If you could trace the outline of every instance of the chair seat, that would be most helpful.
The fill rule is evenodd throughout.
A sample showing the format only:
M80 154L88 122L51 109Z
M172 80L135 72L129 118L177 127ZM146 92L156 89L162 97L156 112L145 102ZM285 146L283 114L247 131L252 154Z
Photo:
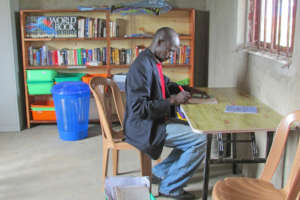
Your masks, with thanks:
M270 200L268 199L277 200L286 199L285 193L281 190L276 189L271 183L258 179L248 178L242 177L244 178L227 178L222 181L218 181L214 187L213 192L213 199L216 200Z

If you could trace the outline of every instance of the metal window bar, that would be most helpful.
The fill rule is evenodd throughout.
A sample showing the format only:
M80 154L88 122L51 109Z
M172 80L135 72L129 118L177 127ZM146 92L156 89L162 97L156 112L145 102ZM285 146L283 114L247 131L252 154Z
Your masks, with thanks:
M276 47L276 35L277 27L276 29L278 14L278 0L273 0L272 18L272 25L271 42L271 47L270 49L273 54Z
M261 47L260 46L260 24L261 14L260 16L261 10L261 0L256 0L254 6L254 28L253 32L254 30L253 36L254 34L254 41L257 48Z
M293 0L289 0L288 3L288 15L287 30L287 44L286 42L287 46L286 51L286 55L289 56L290 46L290 28L291 18L290 20L291 16L291 1Z
M292 21L293 19L292 26L292 37L291 40L292 38L291 46L291 50L289 51L293 52L294 44L295 27L296 15L297 1L298 0L294 0L293 11L293 17Z
M277 40L278 38L277 43L277 53L279 54L281 50L281 32L282 16L282 0L279 0L278 11L279 15L278 16L278 25L277 29L278 27L277 31L278 35Z
M267 6L268 0L265 0L264 4L265 3L264 7L265 6L264 14L263 18L264 16L264 42L263 43L264 49L267 49L266 36L267 38L266 34L267 30L266 32L267 26Z

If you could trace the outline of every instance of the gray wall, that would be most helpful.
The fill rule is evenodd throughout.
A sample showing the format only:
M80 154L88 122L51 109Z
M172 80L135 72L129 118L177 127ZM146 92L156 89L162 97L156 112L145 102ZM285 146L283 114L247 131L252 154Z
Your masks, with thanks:
M69 9L76 8L78 5L87 6L111 5L119 3L128 2L138 2L135 0L83 0L32 0L20 0L20 5L21 9ZM169 1L174 7L185 8L193 8L202 10L206 9L206 0L169 0Z
M238 9L239 3L246 0L210 0L207 5L210 12L211 19L210 24L209 79L209 87L239 87L249 91L252 94L279 113L284 115L295 110L300 109L300 95L298 94L300 90L300 62L299 58L300 48L300 4L298 4L296 22L295 45L293 60L291 67L285 67L276 61L263 57L247 53L239 49L239 44L237 40L240 27ZM283 184L287 177L292 162L298 136L294 133L290 137L286 156L277 173L274 183L279 187ZM259 148L264 151L266 138L264 133L256 133ZM263 165L258 165L254 172L248 170L244 170L246 174L251 174L255 176L259 175L262 169ZM250 169L249 165L244 165L244 169Z
M0 20L0 26L2 30L0 33L0 54L1 60L0 64L1 68L0 79L0 92L1 90L0 107L1 112L0 119L0 132L5 131L19 131L22 127L24 119L22 118L23 114L21 95L19 73L20 75L20 69L18 59L18 48L16 36L16 32L15 11L19 10L19 0L0 0L0 11L1 15Z

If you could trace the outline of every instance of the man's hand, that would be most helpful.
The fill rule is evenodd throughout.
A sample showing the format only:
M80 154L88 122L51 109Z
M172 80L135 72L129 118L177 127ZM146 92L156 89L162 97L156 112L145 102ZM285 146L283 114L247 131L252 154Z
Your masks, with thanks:
M209 98L209 96L206 92L196 88L190 87L189 86L189 91L194 98L194 95L198 97L199 98L205 99Z
M181 92L175 95L171 95L169 99L170 103L173 105L177 105L186 103L188 100L189 99L191 98L191 94L189 92L185 91L181 91Z

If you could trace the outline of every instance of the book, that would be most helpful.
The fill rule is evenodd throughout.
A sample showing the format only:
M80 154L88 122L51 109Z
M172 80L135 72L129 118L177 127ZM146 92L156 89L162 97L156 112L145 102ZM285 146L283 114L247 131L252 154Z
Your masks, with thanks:
M218 104L218 103L217 99L212 97L206 98L197 98L193 97L188 100L188 104Z
M218 102L216 98L210 96L205 92L201 91L200 93L196 93L192 94L192 96L188 101L189 104L217 104Z
M232 113L244 113L253 114L257 113L257 107L255 106L249 106L233 105L226 105L225 110L225 112Z
M117 18L116 21L116 27L117 25L116 30L116 36L119 37L124 37L124 36L126 33L126 27L128 26L126 20L121 18Z

